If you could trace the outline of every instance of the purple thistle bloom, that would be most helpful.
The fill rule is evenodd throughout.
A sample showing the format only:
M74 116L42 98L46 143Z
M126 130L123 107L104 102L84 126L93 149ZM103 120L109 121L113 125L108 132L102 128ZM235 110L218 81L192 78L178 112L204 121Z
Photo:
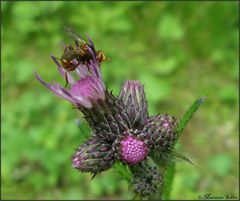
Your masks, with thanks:
M119 149L120 159L124 162L128 164L133 165L138 163L144 159L145 159L146 156L148 152L147 146L144 142L144 141L138 139L134 136L127 136L121 140Z
M127 131L126 131L116 139L113 145L113 146L116 151L117 156L120 161L126 164L130 165L134 165L141 162L142 161L146 158L149 152L149 150L147 144L144 137L141 132L142 131L136 130L129 130Z
M58 96L63 98L69 101L74 105L79 108L92 108L94 103L98 100L105 100L105 93L106 89L102 77L99 64L96 59L96 56L90 48L88 48L89 53L91 54L93 58L90 62L85 64L79 63L77 61L73 61L77 66L74 72L78 75L79 79L76 82L70 72L67 74L70 86L69 90L56 83L52 84L46 83L36 72L35 75L41 84L42 84L53 92ZM63 78L66 71L57 60L56 58L52 56L53 61L57 64L58 69Z

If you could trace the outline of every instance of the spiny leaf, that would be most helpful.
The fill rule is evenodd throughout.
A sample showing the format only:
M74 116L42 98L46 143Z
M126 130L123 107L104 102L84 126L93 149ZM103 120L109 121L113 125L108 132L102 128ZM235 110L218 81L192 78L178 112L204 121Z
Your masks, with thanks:
M174 151L172 151L173 156L176 157L177 157L185 161L186 162L187 162L196 167L196 166L190 159L185 156L178 153Z
M193 115L197 110L201 104L205 102L206 98L207 97L201 97L201 98L195 101L187 111L184 115L179 124L177 128L177 129L178 136L179 138L182 133L187 124L192 117Z
M92 181L98 173L93 173L92 172L90 181Z

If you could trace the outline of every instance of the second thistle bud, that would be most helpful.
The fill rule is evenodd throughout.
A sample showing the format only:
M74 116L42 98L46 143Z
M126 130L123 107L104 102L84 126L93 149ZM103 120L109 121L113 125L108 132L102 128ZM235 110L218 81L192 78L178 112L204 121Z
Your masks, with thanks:
M158 115L156 116L150 117L146 122L146 123L143 129L143 133L146 133L146 135L148 139L148 143L150 147L159 150L166 150L170 148L174 143L177 138L176 128L177 126L177 120L175 117L168 115Z

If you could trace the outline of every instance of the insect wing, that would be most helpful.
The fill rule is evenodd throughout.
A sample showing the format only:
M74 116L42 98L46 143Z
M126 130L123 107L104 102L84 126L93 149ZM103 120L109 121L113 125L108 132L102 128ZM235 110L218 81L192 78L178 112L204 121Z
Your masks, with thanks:
M65 27L65 30L68 35L72 38L73 38L75 42L77 47L79 47L79 42L84 43L82 44L86 44L86 43L82 38L82 37L73 31L74 30L68 27Z

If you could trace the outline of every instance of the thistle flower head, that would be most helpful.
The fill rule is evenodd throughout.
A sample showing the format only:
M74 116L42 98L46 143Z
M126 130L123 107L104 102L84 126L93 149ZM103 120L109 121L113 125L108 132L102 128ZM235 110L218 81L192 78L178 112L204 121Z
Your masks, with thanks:
M106 142L100 141L95 138L92 138L80 146L72 157L72 166L77 169L83 172L85 172L98 173L102 171L110 168L115 161L114 154L113 154L111 145Z
M143 138L139 135L137 134L138 130L134 131L131 130L124 132L125 133L121 136L120 136L115 140L114 145L116 147L119 160L129 165L134 165L144 160L146 157L148 153L148 148L146 143Z
M43 81L41 77L36 73L35 74L36 78L46 87L52 91L56 95L65 99L69 101L74 105L79 108L83 107L87 108L91 108L98 99L105 100L105 87L100 70L99 62L96 59L96 55L90 47L88 47L88 52L92 58L89 62L83 63L78 61L76 58L71 61L75 69L74 72L80 78L76 81L69 71L67 73L63 66L58 62L56 58L52 56L53 61L55 62L60 73L65 79L66 75L70 85L70 89L66 89L60 85L56 83L50 84Z

